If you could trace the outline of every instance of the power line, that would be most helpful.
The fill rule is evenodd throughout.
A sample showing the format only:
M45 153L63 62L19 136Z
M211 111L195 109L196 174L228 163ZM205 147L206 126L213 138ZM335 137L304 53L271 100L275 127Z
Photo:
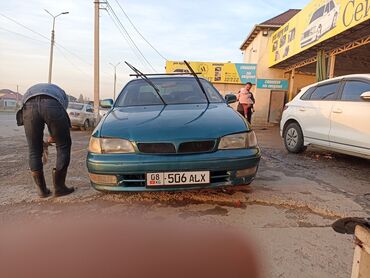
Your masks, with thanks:
M0 15L11 21L16 24L32 32L49 41L50 41L50 39L44 35L36 31L35 31L28 27L9 17L1 13L0 14Z
M132 21L121 5L118 0L114 0L120 8L123 13L132 26L135 30L146 43L161 57L166 61L169 60L161 54L149 41L145 38Z
M88 73L80 68L74 63L65 55L60 47L56 45L56 48L65 60L68 62L78 71L89 76L90 76L92 75Z
M47 44L47 42L45 41L39 40L25 35L11 30L1 27L0 26L0 30L2 30L10 33L13 34L26 38L30 40L36 41L38 42Z
M3 17L24 28L41 37L49 41L50 43L50 38L34 30L19 22L1 13L0 12L0 16L4 16ZM71 55L75 57L81 61L91 66L92 64L86 61L63 46L60 44L56 42L55 41L55 45L57 45L61 48L62 48Z
M135 52L134 48L124 32L123 32L118 24L108 10L107 11L110 18L117 28L118 30L126 41L127 42L129 47L132 52L141 63L144 66L148 66L143 62L141 57Z
M109 8L111 12L121 27L124 31L126 35L127 35L129 39L132 43L134 47L140 54L146 62L151 68L155 73L157 71L154 68L141 51L136 44L129 34L116 14L114 10L111 6L107 0L107 4L108 10Z

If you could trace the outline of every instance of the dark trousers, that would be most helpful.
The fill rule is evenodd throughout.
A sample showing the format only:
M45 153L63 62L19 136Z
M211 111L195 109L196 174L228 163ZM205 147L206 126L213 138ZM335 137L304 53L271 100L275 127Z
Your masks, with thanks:
M246 117L248 122L251 123L252 115L253 114L252 109L253 108L249 107L245 116Z
M31 171L38 171L43 169L42 159L43 147L44 126L47 125L52 137L55 138L57 154L56 168L58 171L66 169L69 165L70 161L71 144L70 129L70 121L68 115L60 103L56 99L42 95L30 99L26 102L23 108L23 119L26 136L29 148L29 164Z

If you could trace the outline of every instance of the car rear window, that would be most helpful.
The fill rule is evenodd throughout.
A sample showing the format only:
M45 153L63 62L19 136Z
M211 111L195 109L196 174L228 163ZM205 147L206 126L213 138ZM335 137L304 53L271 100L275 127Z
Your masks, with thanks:
M315 87L310 87L301 97L300 99L303 100L309 100L313 91L317 88Z
M159 93L166 104L186 104L207 103L207 100L195 78L164 78L150 79L159 90ZM127 85L118 97L116 106L128 106L151 105L159 105L163 103L155 89L143 80L135 80ZM216 89L207 81L203 79L201 79L202 84L211 103L219 102L223 102L223 99Z
M337 82L335 83L328 84L326 85L322 85L316 88L312 93L310 97L310 100L336 100L338 97L338 89L339 83Z
M68 106L69 109L80 110L82 110L84 105L82 104L72 103L71 102Z

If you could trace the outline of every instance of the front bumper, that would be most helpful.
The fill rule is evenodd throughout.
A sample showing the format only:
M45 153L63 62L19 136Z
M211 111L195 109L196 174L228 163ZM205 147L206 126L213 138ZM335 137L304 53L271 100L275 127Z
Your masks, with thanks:
M248 184L252 182L257 171L261 155L259 147L254 149L226 150L220 150L210 153L179 155L159 155L137 154L98 154L88 153L87 160L87 166L89 173L100 175L112 175L116 176L118 183L114 185L107 185L90 182L95 189L103 191L163 191L186 190L208 188L222 187L230 185L239 185ZM211 181L209 184L197 185L184 185L173 187L146 187L145 174L151 172L178 172L180 171L210 171L211 175ZM247 169L251 170L247 176L241 176L242 171Z

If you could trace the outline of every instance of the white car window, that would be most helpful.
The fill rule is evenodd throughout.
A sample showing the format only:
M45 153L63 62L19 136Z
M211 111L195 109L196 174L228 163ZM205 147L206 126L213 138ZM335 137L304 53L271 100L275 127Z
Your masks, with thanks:
M325 14L329 13L330 9L330 4L328 3L325 7Z
M301 97L300 99L303 100L309 100L313 91L317 88L315 87L310 87Z
M312 16L311 20L310 21L310 25L313 22L317 19L323 16L324 12L325 6L323 6L319 8Z
M361 97L360 97L362 93L369 91L370 91L370 84L365 82L359 81L346 81L346 82L344 86L341 98L341 100L346 101L363 101Z
M310 100L336 100L338 96L338 89L339 83L337 82L335 83L333 83L325 85L319 86L311 95Z
M334 2L332 1L330 1L330 11L334 9L335 7Z

